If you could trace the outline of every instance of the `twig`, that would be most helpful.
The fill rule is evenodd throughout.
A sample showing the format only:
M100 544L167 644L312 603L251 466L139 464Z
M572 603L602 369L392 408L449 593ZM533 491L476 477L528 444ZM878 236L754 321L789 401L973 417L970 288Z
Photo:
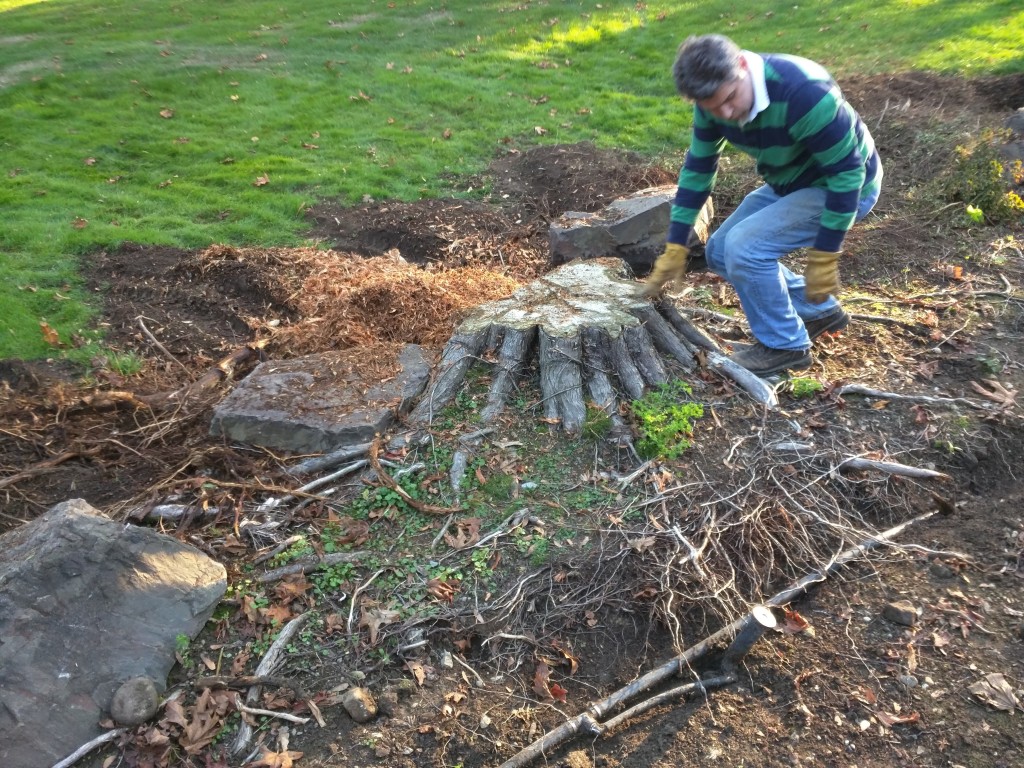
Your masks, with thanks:
M348 635L352 636L353 630L354 618L354 614L357 603L358 596L373 583L373 581L386 571L386 568L377 571L366 581L355 590L350 601L350 609L346 627Z
M286 502L294 499L296 495L307 494L320 487L364 467L369 463L366 459L361 459L326 476L319 478L304 485L292 493L278 498L272 497L261 503L257 509L257 513L265 513L274 509Z
M355 552L333 553L326 554L313 561L305 561L291 564L269 571L257 577L257 583L267 583L279 580L293 575L310 573L322 567L327 567L341 563L355 562L366 556L367 552L361 551Z
M286 624L268 650L254 672L255 677L264 677L272 675L288 645L294 636L311 615L309 611L294 618ZM231 754L237 755L247 749L253 735L253 727L243 720L231 747ZM246 696L246 704L250 705L256 703L259 697L260 686L256 685L250 688Z
M85 743L65 758L54 764L51 768L68 768L91 751L102 745L114 740L127 732L127 728L116 728L105 733Z
M136 318L139 326L144 334L162 354L171 361L179 366L187 373L189 372L186 366L179 360L169 352L166 348L149 330L144 323L142 314Z
M922 479L940 479L947 480L951 479L949 475L938 471L915 467L893 462L874 460L858 457L850 457L843 460L838 464L837 469L846 468L883 471L892 474Z
M460 511L460 508L440 507L424 503L412 498L394 479L385 472L378 458L381 441L381 436L378 434L369 449L368 458L370 464L381 483L401 496L407 504L422 513L434 515L445 515Z
M471 667L464 661L454 654L450 656L458 663L475 676L478 688L485 688L486 686L485 682L479 673Z
M64 462L78 458L90 458L96 456L100 451L102 446L96 446L92 448L80 451L66 451L50 459L41 461L15 474L0 479L0 490L23 480L29 479L51 471Z
M992 410L988 404L966 398L946 397L936 397L918 394L904 394L873 389L862 385L854 384L846 384L833 391L840 396L852 394L891 400L898 400L916 402L927 404L945 405L960 404L982 410Z
M249 707L242 703L240 695L236 694L234 698L235 707L240 712L253 715L263 716L276 718L299 724L305 724L309 722L311 718L305 718L288 713Z

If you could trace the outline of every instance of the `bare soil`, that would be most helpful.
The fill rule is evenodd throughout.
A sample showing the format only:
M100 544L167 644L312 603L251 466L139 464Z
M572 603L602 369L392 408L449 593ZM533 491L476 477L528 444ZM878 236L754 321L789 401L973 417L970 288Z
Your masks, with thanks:
M697 430L694 448L677 462L661 464L661 477L698 478L725 497L750 479L743 464L758 459L756 433L799 422L803 433L855 452L946 472L950 481L889 480L847 500L851 511L881 528L938 505L946 512L908 530L899 543L844 569L791 606L811 630L769 633L745 659L737 683L703 696L659 706L601 738L579 737L545 757L545 763L564 766L1024 766L1022 711L1003 711L970 688L997 673L1021 702L1024 683L1024 493L1019 466L1024 437L1018 405L995 400L1022 388L1021 230L963 220L963 203L940 197L960 143L970 144L1024 105L1024 77L971 81L918 74L856 79L842 85L876 137L886 170L885 192L874 214L850 234L841 269L854 322L844 334L817 344L814 376L826 389L808 400L788 400L783 417L770 423L735 392L713 390L722 405ZM339 643L351 606L341 598L318 605L335 616L281 673L317 695L327 727L291 726L287 744L299 766L497 766L562 722L715 630L722 617L694 606L680 609L681 627L666 626L641 557L611 576L584 555L583 541L618 531L624 541L639 541L605 479L630 475L638 462L611 446L583 449L535 429L539 411L530 403L503 422L481 470L529 479L552 454L564 462L561 487L538 508L523 547L498 546L488 563L496 593L542 564L553 595L560 580L601 582L590 599L569 610L540 598L517 624L405 628L404 642L431 641L418 652L381 654L360 620L361 646ZM304 319L296 295L304 283L287 250L210 249L202 253L129 245L91 256L82 267L102 299L110 343L145 360L145 371L129 378L102 366L86 381L70 369L36 362L0 361L0 463L4 471L0 532L24 523L59 501L78 496L115 517L174 493L203 493L209 507L242 505L231 484L289 482L275 457L210 441L209 409L226 385L190 412L165 421L134 409L90 407L88 397L99 392L161 393L197 380L230 352L262 338L264 356L290 355L282 328L301 327ZM622 194L670 181L674 175L625 154L576 145L507 151L475 185L489 188L486 200L375 201L348 208L324 201L310 212L310 238L354 260L404 260L427 269L485 268L502 277L526 282L546 271L548 223L564 210L595 211ZM191 703L205 662L248 653L250 673L271 634L266 609L285 619L317 604L312 592L290 593L285 586L268 588L262 609L240 590L171 681ZM220 742L192 751L156 743L145 725L89 762L94 765L231 765ZM169 531L225 562L235 585L250 577L256 552L225 521L190 521ZM725 313L739 312L734 294L713 275L695 274L679 301ZM328 694L358 681L377 695L382 715L357 726ZM741 161L726 169L715 202L724 217L756 181ZM880 390L987 402L991 408L836 394L849 382ZM678 496L641 514L633 529L665 527L688 502ZM781 589L798 573L796 553L786 562L740 602ZM901 598L917 609L913 627L883 618L885 605ZM575 519L576 532L560 543L542 524L544 518ZM283 749L279 721L263 723L258 736L272 753ZM547 660L561 700L537 692L537 668ZM292 524L323 528L329 510L314 507ZM743 336L743 325L708 325L723 344ZM310 715L302 705L283 695L260 705ZM639 482L657 499L659 476L649 472ZM418 540L436 541L443 520L435 520ZM435 437L453 440L462 425L447 425ZM714 654L697 665L694 674L715 669ZM371 521L402 535L393 517ZM349 594L372 574L366 571L348 585Z

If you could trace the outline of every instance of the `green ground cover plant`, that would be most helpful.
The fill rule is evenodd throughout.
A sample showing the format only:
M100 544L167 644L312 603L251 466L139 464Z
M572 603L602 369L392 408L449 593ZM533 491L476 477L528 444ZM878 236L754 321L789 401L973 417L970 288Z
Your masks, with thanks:
M828 63L837 75L917 68L977 74L1020 71L1024 13L1017 2L942 2L839 0L810 4L771 1L743 11L728 2L685 3L624 1L519 3L454 0L435 7L416 0L377 2L311 0L300 5L230 0L213 5L198 3L0 0L0 144L3 160L0 200L5 218L0 244L0 357L91 359L103 337L94 325L95 299L84 290L77 272L78 259L125 242L195 248L217 243L266 246L299 244L306 223L302 213L318 199L360 200L482 194L462 181L481 171L502 147L590 140L601 146L635 150L674 166L681 158L689 117L675 97L668 71L679 39L692 32L726 31L748 48L802 53Z

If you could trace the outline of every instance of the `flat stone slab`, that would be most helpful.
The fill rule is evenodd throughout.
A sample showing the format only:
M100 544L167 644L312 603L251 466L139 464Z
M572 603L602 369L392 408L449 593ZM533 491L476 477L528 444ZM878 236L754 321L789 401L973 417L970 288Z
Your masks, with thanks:
M97 723L109 713L115 692L128 680L143 677L152 680L156 689L163 690L174 662L177 637L194 638L202 630L227 587L225 568L192 547L156 531L110 520L82 500L71 500L55 506L36 520L0 537L0 766L50 766L103 732Z
M398 414L406 412L424 389L429 378L432 359L422 347L409 344L400 349L395 361L354 359L359 351L331 352L287 360L262 363L216 407L211 424L211 434L235 442L302 454L328 452L372 441L376 433L385 431Z
M606 257L618 257L627 263L636 276L648 274L658 256L663 252L670 221L671 205L676 193L675 185L647 189L615 200L602 211L593 213L566 212L549 226L550 263L555 266L579 259L585 260ZM706 243L713 214L713 204L709 197L691 233L688 245L692 250Z

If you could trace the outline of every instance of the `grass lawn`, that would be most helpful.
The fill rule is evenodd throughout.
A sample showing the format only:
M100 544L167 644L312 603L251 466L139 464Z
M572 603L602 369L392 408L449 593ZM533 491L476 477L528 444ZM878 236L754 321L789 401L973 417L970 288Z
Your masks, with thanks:
M814 3L764 2L739 12L735 2L490 2L459 0L434 5L414 0L313 0L300 4L223 0L218 3L78 0L0 1L0 210L0 358L63 356L86 361L100 349L100 332L91 326L94 305L77 278L77 260L125 241L193 248L219 242L240 245L286 245L300 242L304 209L325 196L346 201L482 194L460 180L482 170L503 147L590 140L601 146L635 150L675 167L685 144L690 112L675 96L669 71L678 42L689 33L722 31L747 48L800 53L825 63L838 76L919 68L974 76L1024 70L1024 9L1018 1L834 0Z

